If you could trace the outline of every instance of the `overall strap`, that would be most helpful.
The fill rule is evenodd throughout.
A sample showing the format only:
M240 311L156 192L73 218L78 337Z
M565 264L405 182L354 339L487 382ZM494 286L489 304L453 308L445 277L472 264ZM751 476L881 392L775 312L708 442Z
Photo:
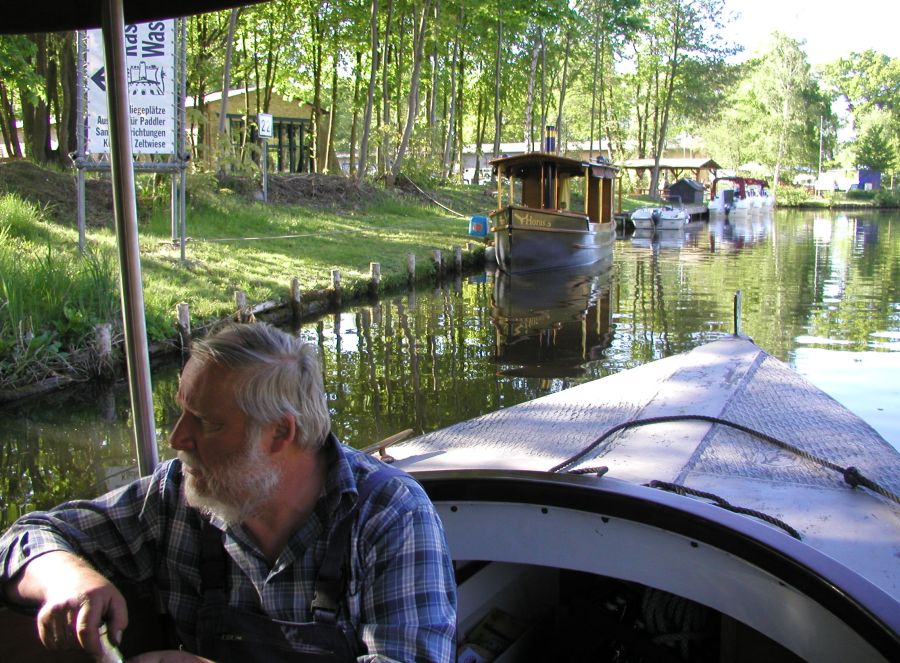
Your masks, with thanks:
M311 605L314 621L321 623L334 623L345 591L345 579L344 569L350 543L350 533L360 506L374 490L393 477L410 476L401 470L389 465L385 465L365 477L358 487L358 499L352 508L336 526L328 543L325 556L315 582L315 594Z
M226 554L224 546L223 532L206 520L201 519L201 531L200 550L201 556L199 569L201 577L201 594L205 598L214 596L210 592L217 592L223 601L225 597L227 573Z

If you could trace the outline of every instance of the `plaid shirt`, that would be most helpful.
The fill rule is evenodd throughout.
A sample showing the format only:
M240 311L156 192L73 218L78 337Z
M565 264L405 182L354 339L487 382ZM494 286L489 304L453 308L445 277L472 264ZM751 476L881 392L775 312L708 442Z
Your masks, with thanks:
M349 588L338 623L352 626L361 645L359 661L452 661L455 657L456 594L453 570L439 517L418 483L405 478L392 478L377 487L361 509L351 532ZM6 582L34 557L53 550L66 550L85 557L103 574L136 582L152 580L190 650L200 601L200 517L185 503L181 463L174 459L158 466L153 474L91 501L70 501L48 512L32 512L18 519L0 539L0 582ZM328 534L357 499L356 483L379 467L381 462L329 438L331 460L325 488L312 515L293 535L274 565L270 565L241 526L227 529L214 518L213 524L226 531L225 545L228 568L229 605L261 612L277 620L310 622L315 576L324 556Z

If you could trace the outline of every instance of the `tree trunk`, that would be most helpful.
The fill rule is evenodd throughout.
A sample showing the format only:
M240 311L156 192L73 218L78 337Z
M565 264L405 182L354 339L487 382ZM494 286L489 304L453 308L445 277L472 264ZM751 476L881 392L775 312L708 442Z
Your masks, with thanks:
M400 172L416 118L418 109L419 87L419 82L421 71L421 66L424 54L424 46L427 23L427 17L430 12L431 0L425 0L414 31L413 48L413 70L411 75L407 117L398 152L386 182L387 186L393 186Z
M497 28L497 35L495 61L494 92L494 120L495 126L493 148L493 154L494 158L498 157L500 152L502 113L500 103L501 79L502 33L503 35L502 9L498 5Z
M651 195L656 196L658 191L659 177L659 165L665 146L670 110L674 95L675 80L679 72L682 22L684 17L676 6L672 30L672 49L665 81L665 88L661 121L659 127L657 141L654 152L654 165L651 178Z
M337 109L338 79L339 51L336 49L333 58L333 69L330 111L328 121L328 129L326 139L324 154L325 155L324 172L331 173L334 164L330 164L330 155L332 151L336 121L335 120ZM336 174L340 174L339 170Z
M219 174L224 176L223 153L230 153L232 144L226 132L226 123L230 90L233 44L239 9L232 9L230 16L225 46L225 60L223 74L222 96L219 114L217 139L218 149Z
M458 30L457 36L454 42L451 66L450 99L448 114L446 125L446 134L444 142L444 147L442 159L442 170L445 177L449 179L452 172L452 157L454 149L454 142L456 122L455 123L456 115L457 65L460 39Z
M22 113L23 130L27 156L39 163L46 163L49 155L49 119L47 106L44 100L40 99L34 105L31 100L31 95L23 88L20 92L20 105ZM46 80L48 72L47 53L47 33L37 33L29 36L30 40L35 43L37 48L34 60L34 68L36 73Z
M371 18L370 29L371 63L366 105L364 113L362 138L360 142L359 157L359 163L356 174L358 181L366 175L369 139L374 102L374 95L379 65L378 7L378 0L371 0Z
M354 178L356 171L356 146L359 118L359 97L362 78L361 74L362 66L362 51L356 51L356 63L354 71L354 87L352 103L353 110L350 135L349 164L349 175Z
M75 32L68 32L63 35L59 45L60 63L60 81L62 89L62 95L60 113L57 126L58 156L59 161L66 165L71 165L71 160L69 155L77 150L76 117L77 81L75 38Z
M563 130L563 108L567 89L568 75L568 69L570 50L570 32L567 31L566 35L564 60L557 116L556 124L557 128L557 133L559 137L559 143L557 147L558 152L564 143Z
M382 102L381 125L383 131L379 145L379 171L386 174L390 167L389 163L390 145L390 83L388 73L388 66L393 52L391 45L393 10L393 0L388 0L384 37L383 41L384 47L382 62Z
M525 152L533 151L533 117L534 95L535 81L538 61L540 53L540 49L539 32L534 39L527 90L525 109L524 128L523 135L525 146Z
M9 93L3 81L0 81L0 130L2 133L7 153L12 156L21 158L22 154L21 145L19 141L16 126L16 119Z

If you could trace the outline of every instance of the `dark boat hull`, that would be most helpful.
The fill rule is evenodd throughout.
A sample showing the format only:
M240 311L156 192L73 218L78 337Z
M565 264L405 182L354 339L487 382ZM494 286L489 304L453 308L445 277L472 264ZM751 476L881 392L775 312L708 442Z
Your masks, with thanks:
M499 268L510 275L552 269L589 265L607 258L612 254L615 238L615 227L612 222L600 223L590 223L585 215L517 207L509 207L492 213L491 217L495 243L495 254Z

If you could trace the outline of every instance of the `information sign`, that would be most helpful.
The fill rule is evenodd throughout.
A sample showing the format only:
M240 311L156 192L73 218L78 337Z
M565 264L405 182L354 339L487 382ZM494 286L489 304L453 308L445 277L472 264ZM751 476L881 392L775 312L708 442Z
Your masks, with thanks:
M272 114L260 113L258 115L258 136L261 138L273 138L273 118Z
M178 99L175 82L175 19L125 25L126 59L126 76L134 154L174 154L176 150L176 131L175 112ZM106 95L105 63L102 34L100 30L89 30L87 36L88 138L87 149L89 153L109 153L109 122Z

